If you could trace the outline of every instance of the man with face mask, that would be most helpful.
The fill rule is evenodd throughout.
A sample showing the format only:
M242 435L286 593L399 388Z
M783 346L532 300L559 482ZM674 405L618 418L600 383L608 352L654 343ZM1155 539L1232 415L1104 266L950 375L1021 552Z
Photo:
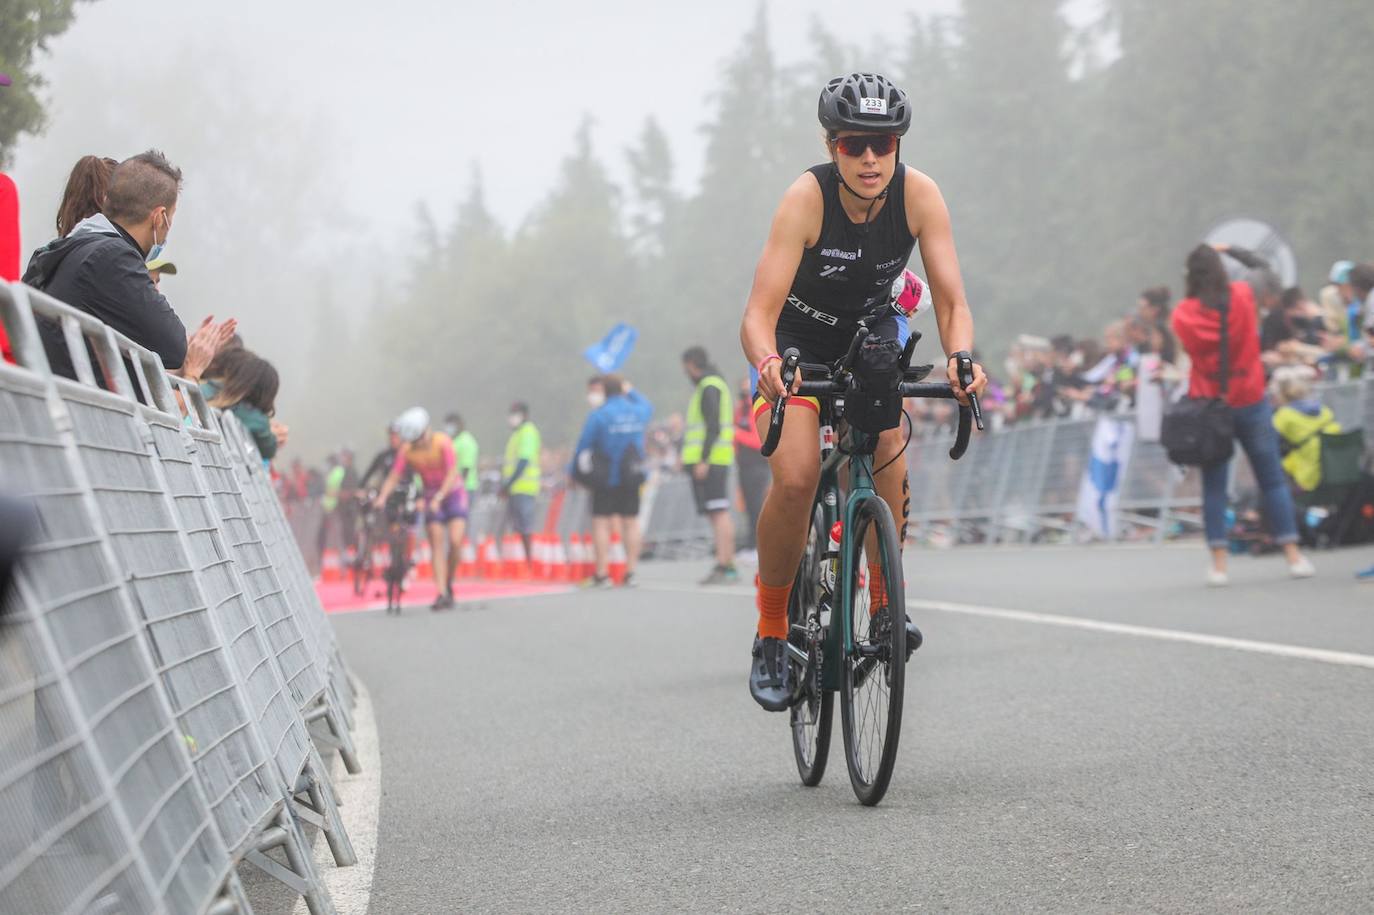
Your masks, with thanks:
M508 420L512 433L506 445L502 474L501 495L509 500L509 515L513 527L520 536L523 543L527 560L532 557L532 535L535 525L535 502L540 491L541 479L540 459L541 441L539 430L529 419L529 408L524 402L516 402L511 405Z
M455 412L447 415L445 419L445 432L452 439L461 480L467 491L470 506L474 504L479 486L478 464L479 458L479 445L474 435L466 429L464 419Z
M184 325L154 284L145 263L162 255L175 214L183 174L158 151L150 150L123 161L113 170L104 210L80 222L66 237L57 239L34 252L23 278L25 283L94 316L134 341L158 354L168 369L179 369L187 355L187 335ZM45 320L40 327L53 371L73 379L76 375L59 326Z

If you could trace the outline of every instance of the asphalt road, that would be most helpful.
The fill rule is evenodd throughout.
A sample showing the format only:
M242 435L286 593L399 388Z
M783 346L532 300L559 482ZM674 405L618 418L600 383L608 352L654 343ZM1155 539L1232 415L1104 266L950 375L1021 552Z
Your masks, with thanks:
M1374 665L1374 586L1354 584L1351 571L1374 560L1374 550L1317 555L1318 579L1289 582L1279 559L1239 561L1226 591L1202 588L1202 549L955 550L912 555L907 586L913 597L1348 653L1323 660L1218 644L1192 644L1133 630L1096 631L1041 618L1008 618L929 609L914 612L928 638L911 668L900 758L888 797L876 810L858 806L848 785L837 722L828 775L816 790L799 786L784 717L757 710L746 693L748 651L755 616L749 589L695 590L693 565L649 566L638 589L538 597L446 613L358 614L335 618L346 657L371 692L381 752L381 796L371 913L744 911L1374 911L1374 668L1331 660L1358 655Z

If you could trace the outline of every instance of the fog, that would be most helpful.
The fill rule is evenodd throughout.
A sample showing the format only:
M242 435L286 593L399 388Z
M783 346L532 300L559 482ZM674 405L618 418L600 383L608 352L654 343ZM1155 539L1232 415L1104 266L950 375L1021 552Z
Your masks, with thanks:
M613 165L650 114L660 121L679 160L678 183L685 189L699 178L705 103L720 91L720 66L756 14L750 0L706 0L678 5L602 0L571 5L551 0L514 0L505 3L303 2L166 3L155 0L101 0L79 7L75 26L52 43L49 63L50 131L21 144L15 173L33 198L23 220L28 242L46 236L60 186L53 177L79 155L94 152L123 156L146 146L160 147L187 172L188 200L210 205L192 159L173 145L178 121L212 115L184 101L191 86L240 97L244 110L263 112L265 137L224 136L223 142L307 144L343 210L363 220L371 237L384 243L408 232L417 200L439 213L448 214L478 167L494 214L513 228L551 185L559 158L584 117L591 116L597 144ZM949 14L958 0L872 0L859 12L830 0L786 0L768 5L774 52L784 65L806 59L813 21L861 46L888 47L898 41L909 16ZM158 113L104 141L82 125L133 90L166 98ZM292 196L294 176L267 172L256 175L276 196ZM238 133L248 126L231 119L225 126Z
M67 171L83 153L122 157L155 146L185 170L185 186L167 252L182 271L162 287L189 325L209 313L238 316L247 343L277 364L285 383L278 407L311 455L418 402L440 411L459 403L499 434L503 405L516 396L548 401L558 439L579 419L575 401L552 403L589 369L578 354L619 319L637 324L642 338L628 368L658 400L677 409L676 354L688 340L706 344L732 374L741 367L735 332L770 214L787 182L823 156L814 119L815 92L825 77L853 69L887 71L911 92L918 114L901 154L937 180L949 205L980 342L993 365L1018 333L1093 335L1126 310L1145 285L1178 284L1182 252L1223 219L1249 216L1271 224L1295 251L1299 281L1314 290L1334 258L1373 258L1374 130L1359 113L1374 12L1340 3L1156 3L1145 0L874 0L861 6L814 0L711 0L675 5L609 0L571 5L544 0L481 4L313 2L157 3L150 0L99 0L78 5L76 22L43 57L48 129L20 141L11 170L21 189L25 250L47 241ZM501 375L516 363L544 366L526 378Z
M488 207L508 231L517 228L548 190L580 124L589 117L596 147L616 181L623 179L624 151L651 115L668 135L676 161L675 183L685 191L699 179L707 103L721 91L721 64L758 12L754 2L709 0L676 6L614 0L569 5L551 0L473 3L240 0L229 4L100 0L79 6L74 26L51 43L41 70L48 83L48 130L20 142L12 173L21 187L24 251L48 240L66 174L77 157L91 153L121 158L152 146L163 150L185 172L185 187L168 253L181 271L163 289L189 324L208 314L239 316L244 337L280 365L288 390L305 382L310 340L320 320L353 321L385 298L385 290L410 283L406 258L415 241L418 205L444 222L479 174ZM843 5L812 0L766 5L774 52L784 65L807 58L807 34L816 21L860 44L890 47L913 15L943 15L957 8L957 0L874 0L858 15Z

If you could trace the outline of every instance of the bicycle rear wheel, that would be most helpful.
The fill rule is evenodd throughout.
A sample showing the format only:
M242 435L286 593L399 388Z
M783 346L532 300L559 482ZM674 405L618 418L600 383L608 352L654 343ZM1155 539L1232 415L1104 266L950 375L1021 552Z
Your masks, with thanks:
M808 668L799 672L800 696L788 712L796 764L802 784L812 788L820 783L825 773L832 728L834 694L821 688L821 664L825 631L820 609L822 564L828 540L819 504L814 510L812 526L794 584L789 609L789 641L808 654Z
M843 546L851 560L848 569L850 640L843 657L841 703L847 764L853 789L862 805L877 805L887 790L896 759L903 711L906 630L901 555L894 522L887 504L879 497L868 498L860 505ZM868 579L873 574L881 575L886 595L886 605L874 606L873 590Z
M401 523L393 522L388 534L389 561L385 573L388 608L391 612L399 613L404 592L404 582L410 568L409 553L410 544L408 531Z

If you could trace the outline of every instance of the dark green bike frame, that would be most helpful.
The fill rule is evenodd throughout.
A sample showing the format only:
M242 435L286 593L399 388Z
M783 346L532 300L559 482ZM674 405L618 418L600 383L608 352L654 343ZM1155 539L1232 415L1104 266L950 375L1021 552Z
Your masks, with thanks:
M850 450L832 446L829 455L823 455L816 500L821 507L823 523L821 535L827 537L836 521L844 520L838 558L823 553L824 560L837 559L835 605L831 607L830 622L823 647L821 685L825 691L839 691L842 687L841 681L843 660L854 650L854 635L852 631L852 612L856 577L852 564L859 553L850 540L859 509L866 500L880 498L874 485L872 455L864 452L871 443L867 434L852 429L848 435ZM847 496L840 486L840 476L847 463L849 483ZM822 424L829 424L829 403L823 403ZM835 626L837 615L842 624ZM841 519L841 501L843 497L843 515Z

